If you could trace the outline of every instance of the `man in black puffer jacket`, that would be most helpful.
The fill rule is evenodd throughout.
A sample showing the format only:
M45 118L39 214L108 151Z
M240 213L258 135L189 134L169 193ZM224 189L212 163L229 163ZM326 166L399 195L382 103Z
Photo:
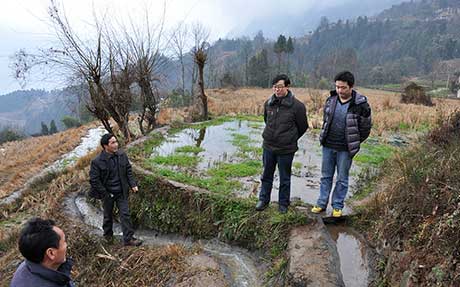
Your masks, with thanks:
M352 159L360 149L360 143L367 139L370 133L371 127L371 110L366 97L353 90L354 82L354 77L351 72L345 71L338 74L335 78L336 90L330 92L330 96L326 101L324 108L323 124L320 136L320 142L323 147L322 152L322 163L321 174L320 195L317 201L317 205L312 208L312 213L319 213L326 210L329 199L330 192L332 188L332 182L335 171L337 168L337 177L335 187L332 196L333 217L341 217L345 199L348 189L349 171L352 163Z
M264 170L261 179L262 184L258 202L256 206L256 211L262 211L269 205L274 173L277 164L280 176L279 197L279 211L286 214L290 201L290 183L292 162L296 151L298 150L297 141L308 129L308 125L305 105L294 97L292 93L288 88L290 84L289 78L285 75L279 75L274 78L272 82L274 93L264 104L264 120L266 125L263 134L263 162Z

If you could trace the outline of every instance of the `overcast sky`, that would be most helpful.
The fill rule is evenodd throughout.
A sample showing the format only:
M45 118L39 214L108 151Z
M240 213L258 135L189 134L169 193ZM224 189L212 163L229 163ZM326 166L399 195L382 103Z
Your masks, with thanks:
M84 33L88 23L91 22L93 11L118 19L139 18L148 9L150 19L159 19L164 11L166 12L166 27L171 27L181 21L192 23L199 21L209 28L211 33L211 40L244 34L252 34L263 27L255 27L247 28L255 23L264 23L273 21L274 27L280 18L285 20L295 16L300 16L311 10L326 11L331 7L345 6L349 3L356 3L358 0L292 0L288 1L270 0L143 0L55 0L63 5L70 22L77 28L77 32ZM22 88L12 76L9 57L22 48L32 51L40 47L49 47L53 42L53 33L48 24L47 9L51 0L2 0L0 12L0 95ZM41 78L40 82L30 83L25 88L59 87L52 78L44 82ZM370 5L374 5L375 0L360 0ZM347 19L349 12L347 8L343 13L343 19ZM402 0L384 0L380 2L402 2Z

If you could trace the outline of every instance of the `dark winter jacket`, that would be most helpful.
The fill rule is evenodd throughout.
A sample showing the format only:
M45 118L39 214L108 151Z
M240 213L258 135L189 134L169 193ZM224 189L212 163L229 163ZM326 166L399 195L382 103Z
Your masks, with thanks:
M370 133L372 123L371 118L371 110L366 97L353 90L352 93L352 98L348 110L346 118L346 126L345 135L347 147L351 157L354 157L360 149L360 143L367 139ZM320 143L324 144L329 132L336 105L339 97L336 91L331 91L330 96L326 101L324 108L323 123L322 129L320 135Z
M14 275L11 283L10 287L30 287L34 286L47 287L73 287L74 285L70 278L70 274L73 263L71 259L67 259L67 261L60 266L57 271L45 267L40 264L35 263L28 260L23 261L19 266Z
M90 174L90 179L91 189L89 195L94 198L101 199L105 197L108 193L107 184L109 177L109 167L110 155L103 150L98 156L91 161ZM118 157L118 164L120 181L124 198L128 198L129 190L131 188L137 186L137 184L132 173L132 169L131 165L127 156L123 151L119 150L116 154Z
M308 128L306 109L304 104L295 98L296 97L288 90L288 94L284 97L279 98L273 95L264 103L264 114L265 128L262 135L263 137L263 148L278 154L287 154L296 152L298 149L297 140L304 134Z

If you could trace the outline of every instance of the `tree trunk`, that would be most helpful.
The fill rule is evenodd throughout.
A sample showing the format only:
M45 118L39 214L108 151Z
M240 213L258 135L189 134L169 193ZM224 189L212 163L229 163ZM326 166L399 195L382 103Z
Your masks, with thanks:
M202 67L200 64L199 69L199 80L200 96L202 102L203 110L203 114L202 116L203 120L207 120L208 118L208 100L204 90L204 64Z

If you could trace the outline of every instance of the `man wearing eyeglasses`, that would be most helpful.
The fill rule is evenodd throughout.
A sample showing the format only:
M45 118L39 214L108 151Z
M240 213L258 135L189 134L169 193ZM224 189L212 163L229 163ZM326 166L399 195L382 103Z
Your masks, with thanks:
M259 200L256 206L256 211L262 211L269 205L275 169L277 164L280 178L278 207L280 213L287 213L290 201L291 168L295 152L298 150L297 140L304 134L308 128L307 114L305 105L297 99L289 89L291 83L287 75L282 74L275 77L272 82L274 94L264 103L264 114L265 128L263 132L263 164L264 168L261 180L261 189L259 195Z

